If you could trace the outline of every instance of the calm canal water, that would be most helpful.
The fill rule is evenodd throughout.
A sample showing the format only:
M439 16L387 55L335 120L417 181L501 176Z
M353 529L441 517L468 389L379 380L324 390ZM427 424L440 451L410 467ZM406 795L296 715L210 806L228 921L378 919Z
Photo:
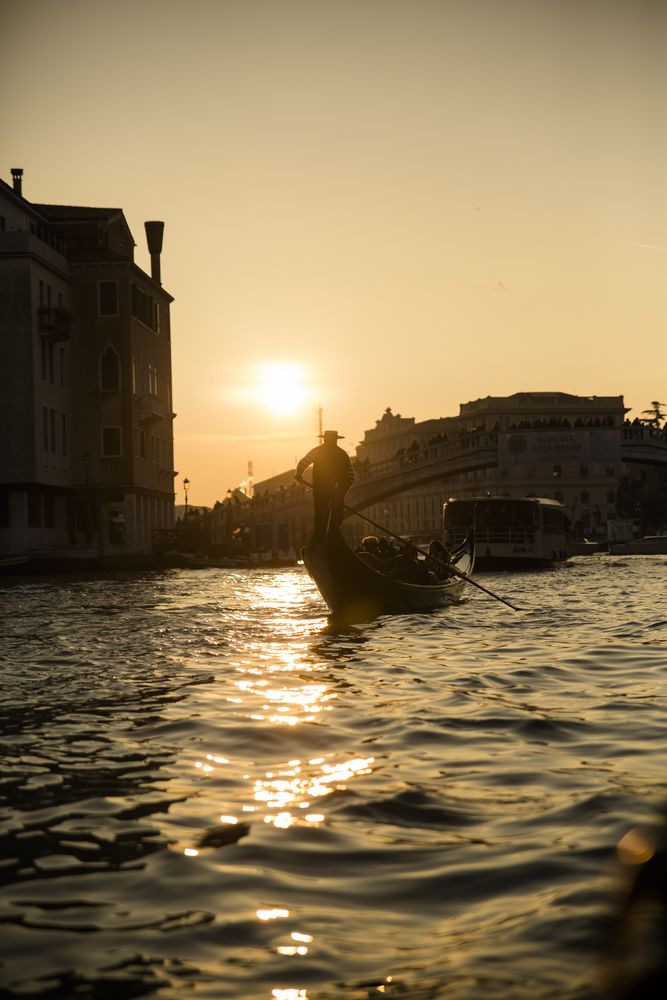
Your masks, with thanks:
M598 996L597 969L610 917L615 845L630 828L655 816L667 797L667 558L594 556L542 574L485 574L479 581L528 609L518 614L472 590L461 606L432 614L389 618L341 630L328 627L320 596L303 570L210 570L10 583L0 590L2 599L0 997L213 998L292 1000L335 998L584 998Z

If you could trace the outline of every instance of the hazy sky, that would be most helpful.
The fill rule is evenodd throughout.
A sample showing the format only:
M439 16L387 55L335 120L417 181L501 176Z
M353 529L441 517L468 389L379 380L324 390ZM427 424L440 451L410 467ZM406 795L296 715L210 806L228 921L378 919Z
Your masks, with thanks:
M135 237L139 265L150 271L143 220L164 219L163 284L176 297L172 308L177 502L183 502L181 478L189 477L191 503L210 503L245 478L249 459L257 481L284 470L316 441L316 405L322 402L325 426L338 429L350 451L387 406L419 419L456 414L460 402L523 390L556 390L589 395L622 394L636 413L667 396L667 196L667 0L196 0L0 0L1 177L23 166L25 196L32 201L122 207ZM306 381L255 387L258 366L272 362L300 364Z

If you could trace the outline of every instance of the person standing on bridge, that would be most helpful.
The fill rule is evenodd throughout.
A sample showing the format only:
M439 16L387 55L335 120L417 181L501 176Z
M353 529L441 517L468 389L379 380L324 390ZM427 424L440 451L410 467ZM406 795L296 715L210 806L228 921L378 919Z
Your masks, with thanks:
M344 514L344 498L354 479L354 474L349 456L344 450L337 445L337 441L343 438L334 430L326 430L322 436L322 444L310 450L299 462L296 469L295 479L299 482L303 482L303 473L312 463L313 467L313 486L315 522L317 526L325 516L331 503L334 517L338 525L342 522Z

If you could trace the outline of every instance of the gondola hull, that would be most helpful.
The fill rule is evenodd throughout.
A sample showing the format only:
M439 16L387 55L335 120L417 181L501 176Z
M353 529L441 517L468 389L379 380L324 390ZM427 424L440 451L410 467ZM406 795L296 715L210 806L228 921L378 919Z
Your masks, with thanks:
M403 614L427 611L459 602L466 587L465 580L458 576L453 576L437 585L424 585L408 583L386 575L373 568L351 550L345 542L335 521L330 516L315 533L302 552L304 563L335 619L348 622L365 621L382 614ZM474 561L474 546L471 538L452 554L452 563L457 571L468 577L472 572Z

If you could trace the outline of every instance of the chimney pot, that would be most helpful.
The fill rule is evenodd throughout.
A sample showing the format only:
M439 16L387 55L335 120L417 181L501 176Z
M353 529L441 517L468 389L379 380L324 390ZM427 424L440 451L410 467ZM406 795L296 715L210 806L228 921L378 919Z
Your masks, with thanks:
M13 190L18 196L22 197L22 186L23 168L11 168L11 171L13 183Z
M161 284L161 255L163 239L164 222L160 221L145 221L145 228L148 247L151 259L151 276L156 283Z

